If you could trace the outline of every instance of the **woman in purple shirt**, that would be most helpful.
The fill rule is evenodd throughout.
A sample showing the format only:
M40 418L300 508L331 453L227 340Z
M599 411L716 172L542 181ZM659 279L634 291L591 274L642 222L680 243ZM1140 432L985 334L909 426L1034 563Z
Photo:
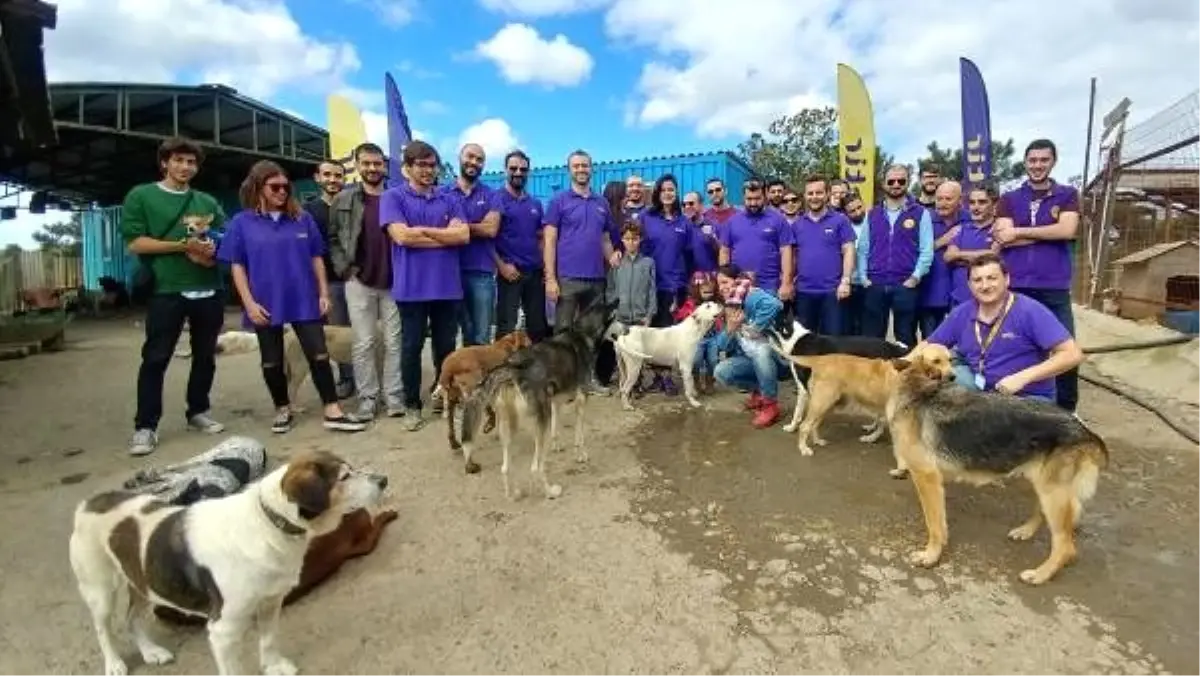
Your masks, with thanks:
M956 382L970 389L992 391L1045 400L1052 404L1055 400L1055 377L1078 366L1085 356L1067 330L1049 310L1033 299L1010 289L1010 277L1004 263L997 254L989 252L974 258L969 265L969 282L972 299L957 306L927 340L953 349L961 358L962 363L955 367Z
M943 255L951 273L951 303L955 306L971 299L971 294L968 283L969 267L971 261L986 253L999 253L1000 246L994 242L991 232L995 214L995 206L999 198L999 193L994 184L986 183L974 186L968 193L968 206L971 222L962 224L957 233L947 246Z
M312 378L324 406L324 428L353 433L365 429L365 423L345 413L340 407L325 341L323 318L330 310L330 298L324 262L325 245L319 229L311 215L301 209L287 176L278 164L265 160L255 163L240 188L239 197L244 209L228 223L218 251L218 259L230 265L233 281L244 308L244 324L257 334L264 379L277 410L271 431L284 434L294 425L284 344L284 325L290 325L309 363Z
M690 224L682 214L678 197L678 183L672 174L665 174L655 181L651 194L651 206L642 214L641 219L645 236L643 251L654 260L656 273L657 311L652 324L657 327L666 327L673 324L673 312L687 296L688 275L686 254L691 242Z

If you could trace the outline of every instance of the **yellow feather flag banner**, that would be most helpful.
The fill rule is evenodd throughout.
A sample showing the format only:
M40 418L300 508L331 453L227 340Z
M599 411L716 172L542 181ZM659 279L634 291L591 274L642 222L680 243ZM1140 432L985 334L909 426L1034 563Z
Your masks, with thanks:
M876 142L871 101L864 82L859 74L848 65L838 63L837 72L839 159L841 176L851 187L859 192L868 208L874 205L874 193L877 171L875 166L876 152Z
M354 167L352 155L354 148L368 139L361 112L349 99L339 95L330 95L327 99L327 126L330 137L330 153L332 158L341 161L346 170L346 182L357 181L357 176L354 172Z

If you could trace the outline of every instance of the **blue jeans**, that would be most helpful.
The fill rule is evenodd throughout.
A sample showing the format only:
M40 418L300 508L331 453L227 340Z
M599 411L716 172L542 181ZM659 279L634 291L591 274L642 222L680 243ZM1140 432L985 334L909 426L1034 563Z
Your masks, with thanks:
M813 332L828 335L841 335L842 331L841 320L841 308L835 292L822 293L797 292L795 296L795 317L804 327Z
M713 374L717 381L727 386L748 389L759 392L763 397L773 400L777 399L779 379L788 373L788 368L772 349L766 341L752 341L739 338L741 352L722 361L715 368Z
M956 362L953 368L953 372L956 383L971 391L979 391L975 381L975 374L971 369L969 365L963 362ZM1017 394L1023 398L1044 401L1050 403L1055 403L1053 399L1042 395L1037 395Z
M484 345L490 342L490 336L496 300L496 277L494 273L474 271L462 271L462 283L464 296L460 312L460 322L464 346Z
M895 339L910 348L916 346L918 292L916 288L908 288L901 284L891 285L872 284L864 290L863 311L863 334L870 337L887 338L889 314L892 321L892 326Z
M841 329L842 335L853 336L863 336L862 321L865 291L862 286L856 284L851 286L851 293L849 297L840 303L841 309Z
M712 375L719 360L719 356L717 346L717 335L714 333L704 338L698 343L694 366L694 372L699 374L708 375Z
M413 410L421 410L421 355L424 349L426 329L428 328L432 339L432 357L434 369L434 383L438 380L442 364L447 356L455 350L455 341L460 301L455 300L440 300L415 302L397 302L401 321L401 377L406 407Z
M1069 291L1065 290L1043 289L1012 289L1036 300L1049 310L1067 330L1071 337L1075 336L1073 313ZM1060 407L1068 411L1075 412L1078 401L1078 369L1076 368L1057 376L1055 380L1056 402Z

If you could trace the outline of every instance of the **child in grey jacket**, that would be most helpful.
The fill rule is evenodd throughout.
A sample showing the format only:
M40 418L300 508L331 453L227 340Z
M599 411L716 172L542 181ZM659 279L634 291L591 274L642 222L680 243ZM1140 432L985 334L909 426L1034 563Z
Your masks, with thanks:
M615 320L627 325L649 325L657 310L657 300L655 276L655 265L652 257L640 255L639 250L642 237L642 227L635 221L625 221L620 235L625 249L618 267L609 270L606 297L618 299L618 305L615 315Z

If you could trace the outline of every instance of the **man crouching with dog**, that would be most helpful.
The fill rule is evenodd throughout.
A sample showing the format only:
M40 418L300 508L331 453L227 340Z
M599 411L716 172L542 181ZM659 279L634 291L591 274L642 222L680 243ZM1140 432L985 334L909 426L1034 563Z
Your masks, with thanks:
M767 338L767 332L783 308L783 302L768 292L753 285L750 279L741 275L737 268L731 265L722 267L718 272L718 286L725 304L725 331L717 337L717 350L729 355L714 368L714 378L723 385L749 389L751 394L744 407L753 413L752 426L762 429L772 426L779 420L778 387L781 369L787 368L773 350Z

